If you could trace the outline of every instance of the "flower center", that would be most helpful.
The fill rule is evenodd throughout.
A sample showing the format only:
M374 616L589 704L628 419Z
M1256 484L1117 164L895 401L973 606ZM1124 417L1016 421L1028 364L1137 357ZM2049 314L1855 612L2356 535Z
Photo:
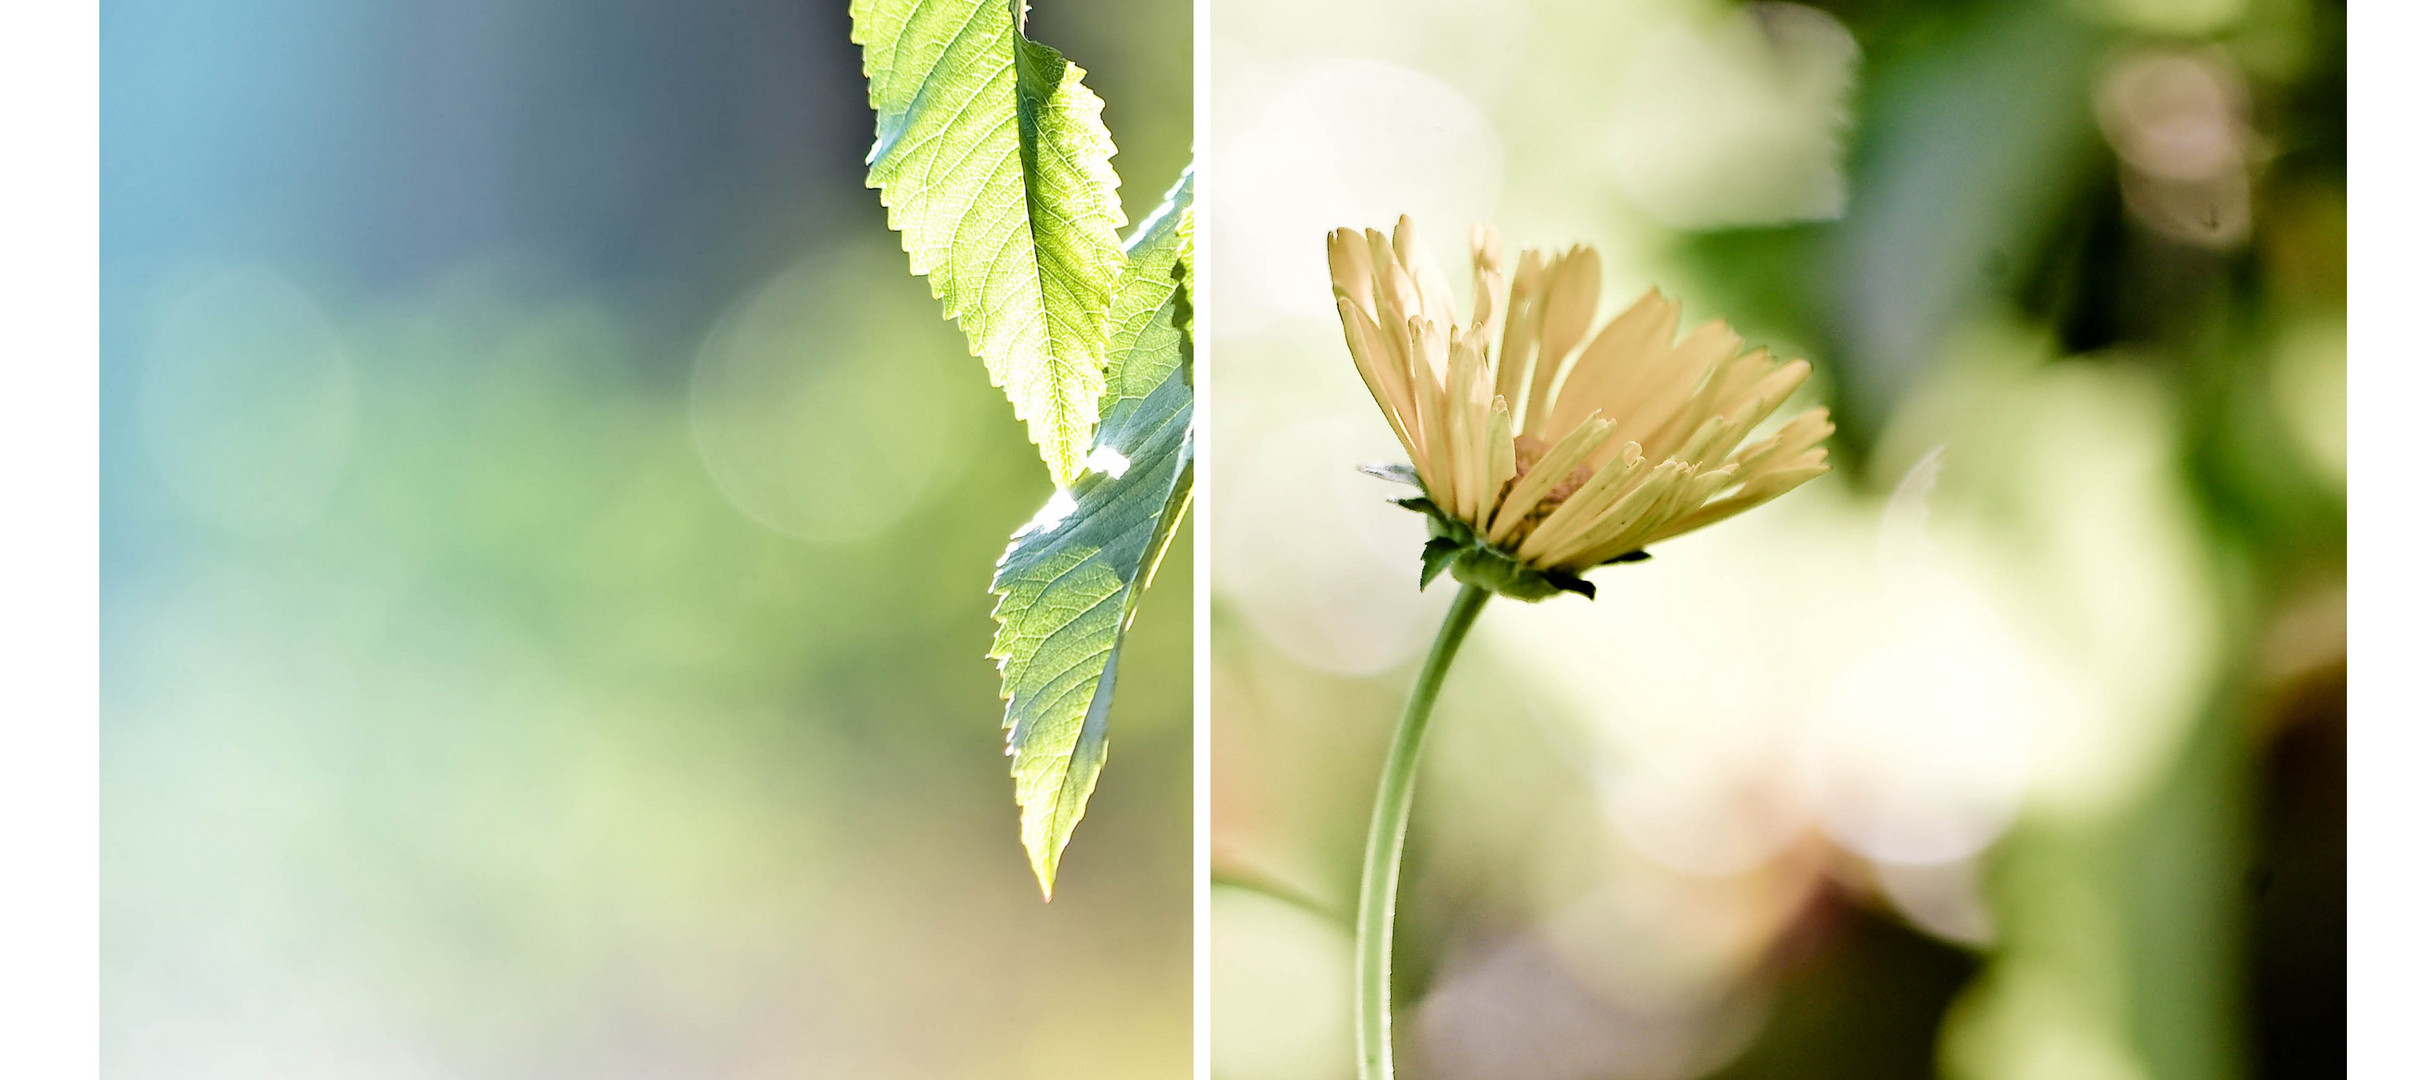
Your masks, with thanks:
M1578 490L1592 476L1593 470L1581 461L1572 468L1562 482L1545 494L1511 531L1505 539L1505 545L1514 548L1539 524ZM1537 465L1551 448L1544 441L1528 435L1519 435L1513 439L1515 473L1496 496L1497 504Z

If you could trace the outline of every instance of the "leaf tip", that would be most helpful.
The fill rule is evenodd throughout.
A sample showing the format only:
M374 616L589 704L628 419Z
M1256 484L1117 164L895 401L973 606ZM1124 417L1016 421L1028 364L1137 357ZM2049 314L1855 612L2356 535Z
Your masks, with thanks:
M1028 852L1044 904L1052 901L1057 858L1054 851L1045 857L1040 848L1029 848Z

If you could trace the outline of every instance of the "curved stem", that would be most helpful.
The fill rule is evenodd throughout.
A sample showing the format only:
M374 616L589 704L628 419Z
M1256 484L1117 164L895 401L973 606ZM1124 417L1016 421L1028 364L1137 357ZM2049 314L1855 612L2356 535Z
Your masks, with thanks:
M1391 1080L1393 1071L1390 1010L1394 908L1412 792L1430 714L1446 671L1491 592L1477 585L1463 584L1435 638L1395 733L1378 786L1364 858L1356 926L1357 1025L1360 1080Z

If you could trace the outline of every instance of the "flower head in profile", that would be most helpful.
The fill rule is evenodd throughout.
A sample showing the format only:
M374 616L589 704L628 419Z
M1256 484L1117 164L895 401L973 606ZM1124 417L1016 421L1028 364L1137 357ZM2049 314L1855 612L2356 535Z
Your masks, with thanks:
M1780 495L1829 469L1820 441L1833 431L1825 409L1808 410L1751 445L1740 444L1806 380L1810 366L1801 359L1780 362L1761 349L1742 351L1740 339L1717 319L1678 336L1679 307L1653 289L1598 326L1599 256L1585 245L1554 256L1526 250L1506 284L1498 231L1481 225L1471 233L1476 279L1471 316L1461 321L1446 283L1405 215L1390 240L1379 230L1339 230L1328 235L1330 270L1346 340L1360 373L1410 457L1414 475L1388 474L1422 487L1423 496L1399 501L1431 518L1422 585L1448 568L1460 580L1533 601L1567 590L1594 595L1580 574L1601 564L1642 559L1647 546L1725 519Z

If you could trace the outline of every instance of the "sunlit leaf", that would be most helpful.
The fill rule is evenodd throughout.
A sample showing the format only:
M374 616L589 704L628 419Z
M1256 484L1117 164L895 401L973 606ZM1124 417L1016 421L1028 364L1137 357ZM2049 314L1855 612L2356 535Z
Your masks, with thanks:
M1116 232L1124 224L1100 99L1081 84L1082 70L1053 50L1022 37L1019 0L853 0L854 40L861 45L878 129L868 160L868 184L877 187L915 273L922 274L1008 397L1060 488L1079 475L1099 418L1109 352L1104 318L1124 262Z
M1008 747L1022 819L1022 839L1045 896L1052 890L1060 853L1084 811L1107 755L1107 718L1122 637L1190 499L1193 454L1189 327L1191 179L1189 172L1133 240L1108 321L1111 349L1093 466L1012 538L993 583L999 627L992 654L1001 663Z

